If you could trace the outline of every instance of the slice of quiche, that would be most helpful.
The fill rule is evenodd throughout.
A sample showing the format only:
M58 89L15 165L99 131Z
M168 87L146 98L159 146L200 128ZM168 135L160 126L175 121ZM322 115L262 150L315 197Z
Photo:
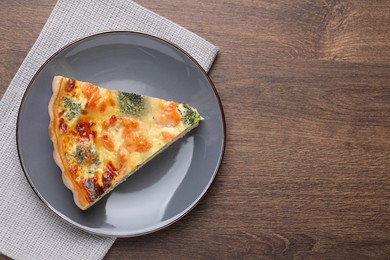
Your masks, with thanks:
M196 109L186 104L182 104L157 98L102 88L89 83L56 75L53 81L53 94L48 107L50 116L49 134L54 146L54 158L62 173L63 182L73 193L74 201L79 208L85 210L113 189L148 161L176 140L198 125L201 117Z

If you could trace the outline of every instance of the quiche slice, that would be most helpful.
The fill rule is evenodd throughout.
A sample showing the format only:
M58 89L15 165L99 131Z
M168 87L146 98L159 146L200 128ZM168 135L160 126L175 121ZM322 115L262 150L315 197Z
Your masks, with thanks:
M85 210L102 198L153 157L199 124L201 117L196 109L188 105L152 97L102 88L86 82L60 76L56 76L53 80L53 94L48 107L50 117L49 134L54 146L54 158L62 173L63 182L73 193L73 197L76 204L80 209Z

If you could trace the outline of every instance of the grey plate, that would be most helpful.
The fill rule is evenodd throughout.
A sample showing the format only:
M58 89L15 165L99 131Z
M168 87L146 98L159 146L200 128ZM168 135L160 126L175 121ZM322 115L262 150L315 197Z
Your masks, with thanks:
M21 164L27 178L34 190L43 202L58 215L75 226L90 232L102 235L121 236L136 236L156 231L173 223L190 211L203 196L215 177L222 159L225 145L225 123L222 107L216 91L210 79L197 62L184 52L166 41L144 34L121 31L97 34L78 41L67 46L52 56L40 69L31 82L23 98L19 112L17 130L17 144ZM137 93L190 104L196 107L205 119L198 127L160 154L99 202L86 211L82 211L74 204L71 192L62 183L61 172L52 159L53 146L48 134L49 118L47 108L52 93L51 84L54 75L60 75L94 83L102 87Z

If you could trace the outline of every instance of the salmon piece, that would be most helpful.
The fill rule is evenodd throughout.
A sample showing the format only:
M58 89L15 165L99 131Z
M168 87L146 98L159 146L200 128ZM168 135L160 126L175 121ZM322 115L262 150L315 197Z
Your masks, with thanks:
M168 127L176 126L180 123L181 117L180 113L178 110L178 103L171 101L167 101L163 102L160 102L159 107L160 105L160 110L159 112L154 118L157 124Z

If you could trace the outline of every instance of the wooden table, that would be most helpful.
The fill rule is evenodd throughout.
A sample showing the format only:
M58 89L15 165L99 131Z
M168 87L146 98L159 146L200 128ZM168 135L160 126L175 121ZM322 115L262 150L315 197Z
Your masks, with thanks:
M161 231L143 237L118 239L107 255L106 259L127 258L186 259L207 258L317 259L389 259L390 249L390 1L344 0L309 0L177 1L139 0L140 4L178 23L220 47L220 53L210 73L224 105L227 123L227 144L225 157L218 175L205 197L193 211L177 223ZM3 94L24 58L36 39L54 5L55 0L16 0L0 2L0 89Z

